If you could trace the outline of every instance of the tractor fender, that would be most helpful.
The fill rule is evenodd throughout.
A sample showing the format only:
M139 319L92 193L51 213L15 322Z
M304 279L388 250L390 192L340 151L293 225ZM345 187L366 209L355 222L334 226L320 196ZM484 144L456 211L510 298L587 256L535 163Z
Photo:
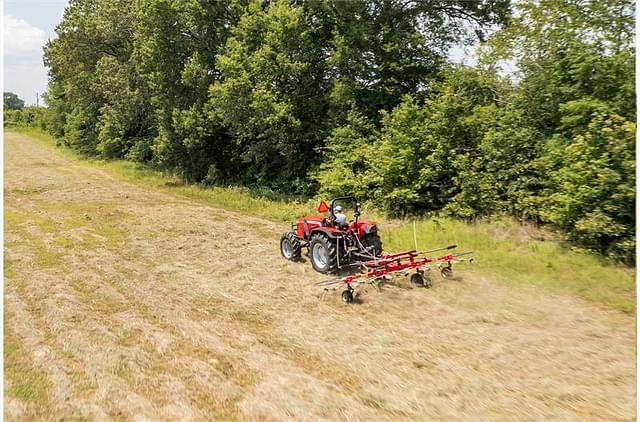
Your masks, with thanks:
M322 233L332 239L336 239L337 237L342 236L342 234L338 232L337 233L332 231L325 228L317 228L313 230L312 230L310 234L310 237L312 237L316 234Z
M376 224L367 224L364 229L364 233L367 234L373 233L377 232L377 228Z

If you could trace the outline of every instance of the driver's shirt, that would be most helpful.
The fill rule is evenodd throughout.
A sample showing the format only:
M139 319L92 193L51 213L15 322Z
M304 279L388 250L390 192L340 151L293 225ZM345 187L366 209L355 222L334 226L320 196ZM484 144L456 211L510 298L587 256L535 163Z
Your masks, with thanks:
M336 213L335 216L335 221L338 225L342 225L341 226L346 224L346 215L342 213Z

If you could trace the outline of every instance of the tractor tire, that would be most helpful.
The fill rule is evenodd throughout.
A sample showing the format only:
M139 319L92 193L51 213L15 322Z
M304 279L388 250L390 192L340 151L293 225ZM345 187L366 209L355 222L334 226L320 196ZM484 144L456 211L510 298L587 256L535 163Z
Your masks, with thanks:
M335 241L331 239L327 236L322 234L316 234L311 239L309 248L312 265L315 270L321 273L329 273L335 271L337 267L337 254Z
M291 261L295 261L301 258L301 245L299 240L296 235L292 232L285 232L281 237L280 244L280 248L282 256L286 259Z
M365 248L373 246L373 250L371 251L375 257L380 257L383 252L382 241L377 233L370 234L364 235L361 241L362 244Z

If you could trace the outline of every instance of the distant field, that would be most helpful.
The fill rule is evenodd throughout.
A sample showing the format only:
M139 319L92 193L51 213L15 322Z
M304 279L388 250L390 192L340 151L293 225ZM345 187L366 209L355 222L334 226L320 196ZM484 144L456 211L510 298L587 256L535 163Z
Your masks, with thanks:
M506 283L536 286L554 291L571 293L588 300L634 314L636 305L635 269L622 266L591 253L576 250L557 240L552 235L506 217L489 219L470 224L446 218L436 218L416 221L416 228L419 247L425 249L457 243L460 251L472 250L476 253L475 267L477 272ZM82 160L84 165L102 169L123 180L140 184L226 209L268 219L274 222L290 222L303 215L315 214L316 201L306 203L275 201L253 194L249 190L235 187L223 188L206 188L196 185L183 183L177 178L129 161ZM365 210L363 214L380 222L385 250L414 249L413 222L388 219L373 210L369 214ZM49 136L37 130L23 129L19 131L50 146L55 145L55 141ZM79 158L73 151L62 148L55 149L73 159ZM288 230L288 225L282 223L281 231Z

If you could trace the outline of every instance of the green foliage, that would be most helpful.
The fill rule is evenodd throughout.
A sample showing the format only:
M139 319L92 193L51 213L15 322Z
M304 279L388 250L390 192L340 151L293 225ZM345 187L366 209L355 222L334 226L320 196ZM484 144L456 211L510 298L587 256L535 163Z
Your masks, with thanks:
M575 127L585 116L578 117L573 113L580 113L585 108L568 103L563 109L565 115L563 119L568 136L557 135L549 142L548 151L543 160L548 169L549 185L545 192L546 202L540 216L564 230L570 239L579 242L587 247L607 253L630 264L634 261L635 217L635 123L627 121L619 115L596 112L590 115L588 124Z
M498 212L522 213L528 200L536 189L538 176L531 162L536 156L539 140L534 129L530 128L522 112L500 101L500 96L506 96L511 90L510 85L491 72L482 72L464 67L453 67L444 72L444 81L435 85L433 93L422 103L409 96L391 112L382 114L382 128L378 131L363 131L362 117L334 131L334 136L329 138L327 159L318 178L324 192L338 192L342 189L350 189L374 200L377 205L395 215L442 210L457 217L470 218Z
M365 0L346 2L323 0L305 2L232 0L211 2L192 0L142 0L131 2L120 0L73 0L57 29L58 36L45 47L45 60L51 75L47 102L52 112L48 129L69 146L88 154L109 158L125 157L147 160L180 173L185 179L213 184L238 183L296 194L312 194L316 188L309 175L322 161L322 147L332 130L344 124L348 109L359 110L378 123L378 108L391 109L405 95L428 85L443 64L448 46L466 37L463 29L469 20L484 26L503 22L508 13L508 0L484 3L416 2Z
M4 125L6 127L26 127L37 128L43 130L47 130L48 109L41 107L30 106L20 109L3 109Z
M12 92L3 92L4 106L4 110L22 110L24 106L24 101L18 97L18 95Z
M634 261L635 237L635 129L636 111L635 104L634 3L627 0L618 0L610 2L545 0L540 2L526 1L518 4L519 12L508 27L498 33L491 41L483 59L485 63L496 63L500 58L517 61L520 80L512 101L514 106L526 113L530 126L544 137L539 152L531 157L530 168L541 176L535 184L537 194L526 199L522 211L542 222L551 223L566 232L568 239L590 249L602 252L630 264Z
M234 29L223 54L217 62L224 79L211 86L208 105L209 118L220 123L231 135L238 150L237 164L245 171L241 182L279 188L285 191L295 191L304 186L286 186L292 182L304 178L309 164L315 161L314 146L319 145L325 136L322 125L327 108L318 74L322 73L322 52L318 44L312 27L304 15L303 9L286 2L279 2L263 10L259 3L253 3Z
M333 130L327 141L326 151L324 155L325 161L321 164L318 172L314 174L320 187L319 195L327 198L341 196L348 192L359 198L366 199L376 187L376 178L372 168L372 163L374 155L379 153L376 149L376 141L379 136L379 132L369 120L357 111L352 111L348 115L346 124Z
M16 110L4 108L3 111L3 121L4 127L11 127L18 126L21 121L21 114L19 110Z
M484 52L483 62L492 64L501 63L500 60L508 60L517 62L517 76L520 80L518 95L513 99L517 106L528 112L537 128L549 137L560 124L558 111L561 104L587 96L613 104L620 115L629 119L635 116L634 39L634 3L629 0L619 0L603 2L594 0L580 0L574 1L554 0L532 1L518 2L517 12L508 26L493 37Z
M244 8L240 2L232 1L203 2L194 0L184 1L161 0L157 1L142 1L138 12L139 22L134 50L135 70L148 85L151 109L147 115L152 116L154 137L150 152L155 163L179 173L187 180L200 181L206 177L208 169L212 166L233 170L234 166L229 161L231 143L223 128L208 118L205 106L208 96L209 86L221 77L215 59L221 54L230 31L234 27Z
M482 74L472 69L463 67L453 67L444 72L444 81L434 86L434 90L422 105L410 98L391 112L383 116L383 128L380 143L380 154L376 156L376 170L383 181L380 191L376 193L377 203L396 214L405 211L413 212L434 211L443 209L461 188L460 170L466 170L464 163L476 155L481 135L476 122L467 121L477 108L494 103L500 83L494 74ZM470 217L458 205L457 214L464 217Z
M335 113L347 113L355 104L358 110L373 120L378 120L379 110L390 111L401 102L404 95L422 92L438 78L440 69L446 61L446 53L450 44L471 42L474 38L465 29L471 22L478 31L474 34L483 37L485 27L503 23L510 13L510 2L503 0L487 2L475 2L442 0L413 2L385 0L381 1L329 1L322 4L331 4L329 18L335 22L332 29L331 52L328 62L336 76L331 95L331 103Z
M151 128L150 104L148 98L144 93L145 86L137 81L131 69L132 63L122 63L112 56L103 56L96 64L95 76L97 80L97 94L106 101L100 109L97 127L97 142L96 149L97 153L106 158L121 158L127 155L132 147L137 143L149 138L154 134Z
M494 104L474 108L471 114L463 118L463 123L477 141L473 147L459 155L454 162L454 173L453 180L458 190L444 209L448 213L461 217L469 218L496 213L505 213L515 215L522 218L531 217L530 209L536 200L535 196L539 189L541 176L533 161L539 154L540 139L534 128L528 125L522 111L511 106L501 107Z
M127 119L114 104L108 104L110 100L128 95L122 80L127 76L116 67L127 62L131 54L134 29L134 3L121 0L96 1L92 0L78 0L71 2L66 9L62 20L56 29L58 37L47 43L44 53L45 64L49 67L50 81L46 101L55 117L51 121L50 131L60 137L65 144L91 155L122 156L118 149L125 141L106 139L112 135L117 137L123 130L121 122Z

